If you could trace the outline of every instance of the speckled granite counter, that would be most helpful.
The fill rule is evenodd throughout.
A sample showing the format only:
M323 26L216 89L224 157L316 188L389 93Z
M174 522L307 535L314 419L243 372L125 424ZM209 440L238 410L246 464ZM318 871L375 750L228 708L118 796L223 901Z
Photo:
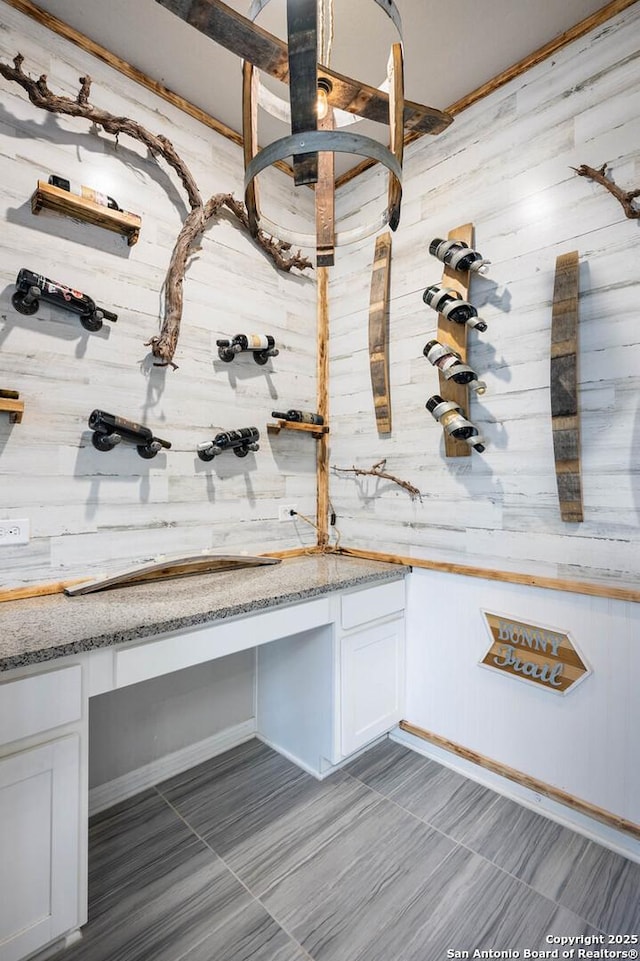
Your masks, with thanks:
M317 554L287 559L276 565L185 577L72 597L60 594L0 604L0 671L160 634L302 601L335 591L402 578L407 571L407 567L343 556Z

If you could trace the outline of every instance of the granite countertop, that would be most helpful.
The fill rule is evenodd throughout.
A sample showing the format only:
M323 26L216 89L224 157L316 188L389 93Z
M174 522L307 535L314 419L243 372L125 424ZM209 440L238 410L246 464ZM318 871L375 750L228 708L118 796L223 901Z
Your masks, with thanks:
M394 564L329 554L312 555L283 559L280 564L223 572L195 575L72 597L59 594L0 604L0 671L160 634L302 601L334 591L402 578L408 569Z

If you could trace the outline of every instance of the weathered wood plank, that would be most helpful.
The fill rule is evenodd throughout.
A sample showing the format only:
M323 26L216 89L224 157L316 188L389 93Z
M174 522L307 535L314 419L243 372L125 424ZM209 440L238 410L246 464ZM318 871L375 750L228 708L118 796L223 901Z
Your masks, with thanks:
M401 729L433 744L481 767L567 806L580 813L597 820L617 830L623 831L640 839L640 825L572 795L565 791L456 743L444 737L428 731L403 719L400 723Z
M31 199L31 210L36 215L44 208L52 210L74 219L83 221L124 235L129 246L135 245L138 241L141 224L141 217L125 211L116 211L102 205L81 197L39 180Z
M386 232L377 237L376 241L371 281L369 319L369 352L371 383L373 395L377 429L380 434L391 434L392 424L389 375L388 343L390 272L392 241L390 232Z
M578 405L578 340L579 253L575 251L557 257L552 312L551 337L550 382L553 441L557 485L561 516L564 521L575 523L582 522L584 518L583 509L580 458L580 425Z
M323 418L326 426L329 419L329 347L330 324L329 303L329 270L325 267L319 267L317 271L317 293L316 316L317 341L316 345L317 411ZM316 460L316 483L317 487L316 502L317 546L321 548L328 544L329 536L329 447L328 434L323 434L318 442Z
M318 156L318 180L315 191L316 233L316 263L318 267L329 267L334 265L335 259L335 154L330 151L321 151ZM322 130L334 130L334 114L330 105L326 117L318 119L318 128Z
M317 129L317 0L287 0L288 55L291 117L291 133L295 134ZM293 155L294 184L298 185L313 184L318 181L318 154Z
M258 151L258 75L256 69L249 61L245 60L243 66L242 105L243 133L243 154L245 171ZM249 228L252 236L256 236L259 228L259 202L257 178L254 177L248 185L245 191L245 204L247 209Z
M286 43L256 25L230 8L220 0L155 0L160 4L241 58L250 60L254 65L282 82L289 83L289 69ZM359 114L368 119L387 124L389 115L388 95L371 86L322 67L318 69L318 77L329 79L331 86L329 101L333 107ZM410 101L405 101L404 126L408 129L431 134L441 133L453 119L442 111Z
M389 107L390 149L402 168L404 149L404 127L403 123L404 109L404 67L402 46L399 42L392 45L389 66ZM389 175L388 197L389 225L392 230L396 229L399 223L402 192L402 185L396 177Z

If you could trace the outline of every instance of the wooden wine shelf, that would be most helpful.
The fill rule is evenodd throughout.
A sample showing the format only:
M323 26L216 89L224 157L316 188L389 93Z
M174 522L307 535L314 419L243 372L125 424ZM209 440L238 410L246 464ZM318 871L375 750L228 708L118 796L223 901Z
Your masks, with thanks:
M459 355L462 363L467 363L467 325L449 321L439 313L437 338L439 342L452 349ZM465 417L469 417L469 388L465 385L460 385L451 379L446 379L439 370L439 392L443 399L452 401L461 407ZM443 286L455 289L464 300L468 300L470 288L470 272L456 271L445 265L442 280ZM444 432L445 457L466 457L471 455L471 447L465 442L456 439ZM448 240L461 240L473 248L474 238L474 225L469 223L456 228L448 233Z
M295 430L309 433L317 439L328 433L329 429L328 425L316 425L287 421L280 420L276 423L267 423L267 432L278 434L281 429L291 430Z
M11 423L21 423L24 409L24 402L20 400L18 392L10 390L0 390L0 410L9 413L9 419Z
M31 198L31 206L33 214L38 214L44 207L66 216L92 224L124 235L127 239L128 246L133 246L138 241L142 218L132 213L113 210L105 206L86 199L39 180L35 191Z

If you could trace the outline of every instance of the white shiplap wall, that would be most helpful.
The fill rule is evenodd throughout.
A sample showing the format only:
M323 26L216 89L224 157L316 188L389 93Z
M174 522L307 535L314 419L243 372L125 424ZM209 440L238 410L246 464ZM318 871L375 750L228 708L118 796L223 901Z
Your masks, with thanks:
M313 273L283 275L225 215L207 232L186 276L182 332L175 359L179 370L154 368L145 341L158 330L164 278L175 239L187 209L182 186L162 161L156 163L137 142L123 136L119 144L81 119L55 117L31 105L22 89L0 77L0 386L18 390L26 406L22 424L10 426L7 415L0 413L0 518L30 518L31 538L29 545L0 548L0 585L5 587L112 569L137 558L209 548L224 551L286 549L315 542L314 530L301 523L278 523L278 504L295 502L304 514L315 510L315 444L308 437L286 432L270 438L265 429L272 407L316 407L315 281ZM47 74L52 90L75 97L80 76L89 73L93 80L91 99L97 106L131 118L168 137L190 167L204 197L229 190L242 197L242 156L239 148L97 60L0 2L0 58L10 62L19 50L31 75ZM143 219L140 241L132 248L118 235L46 212L32 216L29 201L37 180L53 173L98 187ZM83 291L120 317L97 334L86 332L75 316L43 304L35 317L22 317L10 305L16 274L24 266ZM103 455L92 447L86 418L95 407L147 424L173 448L146 462L127 444ZM229 453L206 465L195 456L195 446L221 430L255 425L261 430L261 450L242 460ZM247 355L229 365L218 362L215 338L252 331L274 334L281 354L261 368ZM312 191L293 191L290 179L275 171L263 176L264 209L277 209L291 225L312 216Z
M331 465L368 467L385 455L388 470L421 488L423 503L412 502L402 489L373 479L333 474L330 493L344 545L436 560L561 577L618 576L633 581L640 572L638 521L640 509L640 330L638 319L640 237L637 220L627 220L620 205L603 188L573 174L572 165L609 163L616 182L627 190L640 184L640 120L635 106L640 96L640 8L637 4L459 115L446 133L421 140L407 150L401 226L393 237L390 318L392 436L379 438L375 426L368 364L367 331L373 238L341 254L331 276ZM477 248L493 262L489 275L472 280L471 299L489 325L486 333L469 332L469 360L489 386L484 397L471 400L470 416L487 437L485 454L445 460L441 428L423 406L438 387L436 372L421 355L424 344L436 334L436 314L421 302L424 287L441 279L443 266L427 252L429 241L468 221L475 223ZM580 400L582 412L584 523L569 525L560 519L554 470L549 397L549 353L551 310L556 256L577 249L580 254ZM377 170L347 185L338 195L343 217L379 205L386 177ZM428 91L411 93L428 101Z

